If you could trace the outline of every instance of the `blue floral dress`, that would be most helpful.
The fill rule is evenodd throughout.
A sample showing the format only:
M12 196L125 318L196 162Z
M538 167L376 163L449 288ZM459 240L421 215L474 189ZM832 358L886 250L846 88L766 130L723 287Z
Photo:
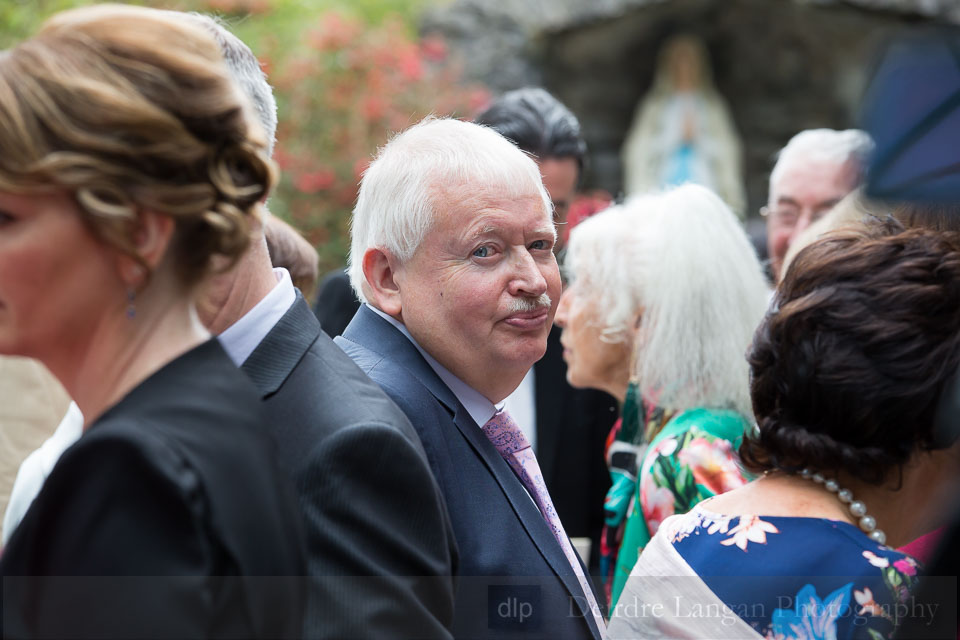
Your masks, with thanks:
M874 640L890 638L900 621L911 614L910 592L916 581L918 564L912 557L872 541L857 528L849 523L819 518L756 516L722 516L698 506L688 514L672 536L672 544L683 559L701 578L717 597L761 635L774 640L799 640L864 638Z

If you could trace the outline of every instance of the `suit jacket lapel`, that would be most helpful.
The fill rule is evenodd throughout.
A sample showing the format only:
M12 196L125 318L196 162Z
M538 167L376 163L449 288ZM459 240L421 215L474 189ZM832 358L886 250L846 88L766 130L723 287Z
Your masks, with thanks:
M398 330L365 306L361 306L354 319L344 332L342 338L404 365L451 413L456 427L499 484L520 521L547 563L559 577L571 595L579 597L583 594L579 583L550 529L539 510L509 466L449 388L445 385L411 342ZM588 612L586 618L593 619ZM596 626L588 622L591 629Z
M462 406L454 417L454 422L462 434L488 469L502 489L517 516L545 560L561 580L571 595L579 598L583 595L577 578L540 511L520 481L503 458ZM593 618L588 612L586 617Z
M266 397L276 392L321 333L320 325L301 294L298 290L296 300L290 308L257 346L241 367L260 392L262 397Z
M411 341L395 327L372 311L366 305L362 305L340 338L335 339L335 343L345 340L359 345L372 352L400 363L444 405L453 415L459 405L455 395L436 374Z

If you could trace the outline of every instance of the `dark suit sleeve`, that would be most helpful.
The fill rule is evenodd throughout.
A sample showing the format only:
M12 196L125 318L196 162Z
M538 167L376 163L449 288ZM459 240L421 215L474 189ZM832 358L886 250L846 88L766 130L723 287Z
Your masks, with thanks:
M121 439L91 442L82 442L60 460L14 539L3 562L5 603L4 635L39 637L126 637L180 638L204 636L209 607L204 590L209 569L206 563L205 541L185 490L198 485L188 468L161 468L139 446Z
M298 479L303 510L305 514L311 579L306 636L340 638L449 638L453 612L455 558L451 557L451 533L447 511L422 453L395 428L379 425L363 425L346 428L321 441Z

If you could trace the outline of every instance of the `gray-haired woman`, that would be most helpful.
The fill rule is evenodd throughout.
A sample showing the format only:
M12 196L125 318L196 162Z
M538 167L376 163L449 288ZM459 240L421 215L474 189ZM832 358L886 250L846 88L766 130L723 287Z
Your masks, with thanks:
M572 281L564 293L557 312L571 385L606 390L624 403L622 433L629 433L628 444L648 446L634 468L614 476L614 491L626 489L634 499L617 556L610 603L615 604L638 555L664 518L687 511L704 498L740 486L746 482L733 454L746 427L752 422L748 391L747 367L743 354L766 307L769 294L756 255L731 210L715 195L704 187L686 185L663 193L635 198L584 221L572 231L565 265ZM607 494L610 511L615 496ZM619 514L628 509L621 500Z

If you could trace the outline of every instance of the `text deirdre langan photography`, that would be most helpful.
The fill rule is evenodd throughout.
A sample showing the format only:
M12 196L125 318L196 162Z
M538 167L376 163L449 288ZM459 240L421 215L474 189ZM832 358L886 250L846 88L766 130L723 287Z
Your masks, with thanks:
M741 620L749 624L767 618L772 613L764 603L732 605L717 601L708 603L690 600L678 595L663 601L646 601L636 597L621 598L611 613L611 617L669 619L696 618L714 621L718 624L729 626ZM854 616L853 624L860 625L866 622L865 611L856 603L836 605L811 602L797 603L793 597L778 596L776 610L795 612L809 618L830 618L835 619ZM916 618L928 625L932 623L939 608L939 604L922 602L911 597L902 602L886 605L873 605L877 608L870 615L880 615L892 620L902 620L908 618ZM578 615L578 608L571 604L571 615Z

